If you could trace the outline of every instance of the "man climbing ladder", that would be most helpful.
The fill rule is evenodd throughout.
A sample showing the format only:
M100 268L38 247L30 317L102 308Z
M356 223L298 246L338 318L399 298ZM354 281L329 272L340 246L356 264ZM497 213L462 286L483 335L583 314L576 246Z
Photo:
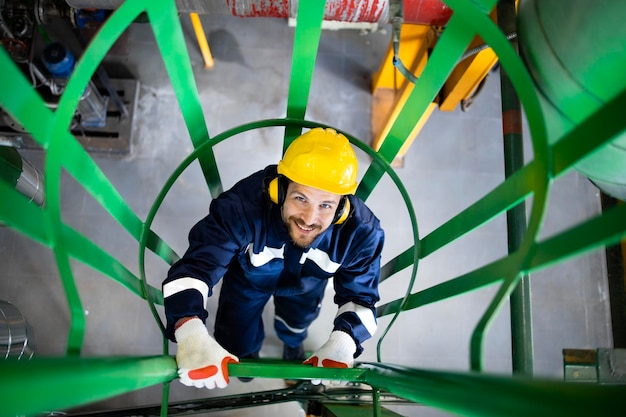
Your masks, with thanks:
M305 360L303 344L309 326L318 316L328 280L332 277L338 309L328 341L303 363L321 367L352 367L354 359L363 352L362 343L376 332L375 303L379 300L378 285L384 234L376 217L362 201L353 195L357 187L357 158L347 138L331 129L315 128L295 139L277 166L272 165L242 180L211 203L210 213L192 228L189 235L189 247L183 258L172 266L163 284L164 302L167 321L167 336L178 344L177 360L181 382L187 386L222 388L229 383L227 364L243 358L258 358L264 337L262 311L273 295L275 308L274 329L284 344L283 360ZM223 278L215 324L214 340L209 334L205 324L208 314L205 308L214 286Z

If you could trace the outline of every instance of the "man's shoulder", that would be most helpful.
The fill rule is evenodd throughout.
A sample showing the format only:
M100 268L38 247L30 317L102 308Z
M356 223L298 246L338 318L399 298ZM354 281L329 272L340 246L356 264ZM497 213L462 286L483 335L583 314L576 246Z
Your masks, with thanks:
M379 220L370 208L361 199L354 195L350 195L349 198L351 206L351 214L349 219L361 224L367 224L373 227L379 227Z
M277 165L270 165L263 169L255 172L240 180L228 190L222 194L240 194L251 198L260 192L264 192L265 185L268 180L277 176Z

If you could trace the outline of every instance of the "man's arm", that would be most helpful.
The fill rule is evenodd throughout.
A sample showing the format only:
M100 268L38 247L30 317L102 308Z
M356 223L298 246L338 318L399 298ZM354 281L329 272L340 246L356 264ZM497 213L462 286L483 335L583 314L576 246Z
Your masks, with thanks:
M163 283L163 291L166 320L166 335L171 341L176 341L174 333L181 320L190 317L195 317L205 322L208 316L206 309L207 301L212 292L211 288L201 279L186 277L182 278L168 279Z
M380 272L380 257L384 241L384 233L378 224L378 220L374 219L373 226L352 240L355 244L350 264L343 265L334 277L335 297L335 302L338 306L338 310L334 320L334 327L327 342L303 363L321 367L353 367L354 359L363 352L362 343L373 336L377 327L375 312L375 304L379 300L378 287ZM320 380L313 380L313 384L319 384Z
M238 193L227 191L211 202L210 214L193 226L189 233L189 246L183 257L172 265L163 284L164 303L167 322L165 335L174 342L175 323L181 318L195 316L204 322L208 316L206 309L207 301L212 294L212 289L224 275L232 259L251 239L251 232L245 215L241 198Z
M189 247L184 256L171 267L163 284L164 305L167 322L166 327L166 336L178 344L176 357L180 382L188 386L212 388L224 388L229 384L228 369L228 362L238 362L238 358L226 350L210 336L205 324L208 314L206 307L208 298L212 295L212 289L224 275L231 261L251 238L251 229L246 220L246 213L238 192L227 192L211 202L210 214L195 225L189 233Z
M342 266L334 278L335 295L334 300L338 307L337 313L334 320L334 330L345 332L352 336L356 344L355 359L363 352L362 343L373 336L377 330L376 311L375 305L379 300L378 286L380 275L380 260L384 242L384 233L376 220L366 234L362 233L358 239L353 240L359 243L354 246L350 264Z

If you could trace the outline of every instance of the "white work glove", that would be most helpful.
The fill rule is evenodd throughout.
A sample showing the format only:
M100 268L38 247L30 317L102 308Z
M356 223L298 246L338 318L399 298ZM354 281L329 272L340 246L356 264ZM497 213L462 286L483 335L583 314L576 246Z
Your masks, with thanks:
M175 336L178 346L176 357L180 382L186 386L205 387L209 389L217 388L224 388L229 384L228 369L228 363L238 363L239 359L220 346L208 333L206 326L199 318L193 318L186 321L175 330Z
M352 368L354 363L354 354L356 351L356 344L353 339L349 334L342 331L335 330L331 332L330 336L327 342L314 353L313 355L303 362L303 364L309 364L315 367L336 368ZM333 385L340 384L340 381L324 381L318 379L310 381L314 384L318 385L323 382L325 384L332 383Z

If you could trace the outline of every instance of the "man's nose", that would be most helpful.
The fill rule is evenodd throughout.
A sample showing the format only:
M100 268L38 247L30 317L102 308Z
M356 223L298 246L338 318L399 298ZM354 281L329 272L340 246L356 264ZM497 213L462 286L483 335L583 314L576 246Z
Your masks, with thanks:
M315 207L308 207L302 210L302 219L305 223L306 225L310 225L314 224L316 215L316 211Z

